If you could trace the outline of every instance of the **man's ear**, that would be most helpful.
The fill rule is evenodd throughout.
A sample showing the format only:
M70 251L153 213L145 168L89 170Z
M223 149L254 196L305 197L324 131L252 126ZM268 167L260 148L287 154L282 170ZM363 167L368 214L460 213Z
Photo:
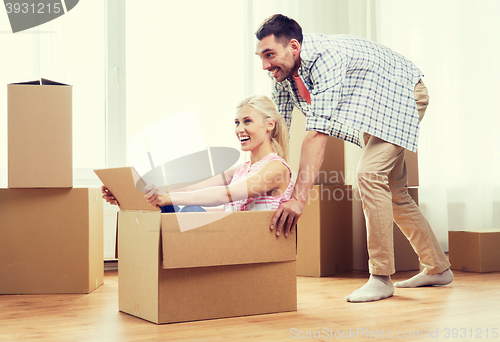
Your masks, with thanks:
M295 39L291 39L289 44L292 50L293 57L294 55L300 54L301 46L301 44Z

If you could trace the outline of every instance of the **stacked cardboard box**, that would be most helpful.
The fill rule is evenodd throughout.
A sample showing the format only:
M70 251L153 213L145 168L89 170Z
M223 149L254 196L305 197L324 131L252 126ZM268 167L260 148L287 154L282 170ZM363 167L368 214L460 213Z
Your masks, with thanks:
M355 269L364 271L368 271L368 257L366 237L366 224L357 187L356 168L362 149L338 139L330 137L325 150L325 158L312 193L321 193L336 186L337 192L342 191L350 195L342 197L349 200L351 211L347 212L347 204L342 201L334 201L322 199L310 200L298 224L298 237L297 263L298 275L325 276ZM396 270L400 271L407 270L419 270L418 258L406 238L395 224L394 226L394 241ZM305 129L306 119L299 110L294 110L294 115L290 133L290 165L296 177L298 171L302 142L306 133ZM418 204L418 158L416 153L406 151L406 163L408 175L408 184L410 194ZM353 235L350 239L346 237L338 238L347 232ZM339 259L335 251L342 251L343 258ZM335 242L325 241L330 240L336 235ZM352 220L348 224L345 220ZM352 254L351 258L345 257ZM327 248L319 246L327 246L331 246Z
M0 215L2 219L0 237L0 294L82 293L89 293L103 283L103 227L102 201L98 189L72 188L72 87L64 84L43 79L42 80L8 85L8 189L0 189Z
M302 276L328 276L352 270L352 187L346 184L346 171L344 149L344 141L329 136L326 148L324 160L309 199L297 224L297 275ZM290 131L290 165L296 179L298 172L302 142L306 133L305 127L306 123L305 117L298 110L294 110L294 117Z

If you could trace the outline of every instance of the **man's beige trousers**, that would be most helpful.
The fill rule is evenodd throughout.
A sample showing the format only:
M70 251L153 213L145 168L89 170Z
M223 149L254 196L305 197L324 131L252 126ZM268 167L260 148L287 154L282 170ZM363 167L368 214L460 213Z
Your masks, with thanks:
M405 161L405 149L399 146L387 142L376 137L365 134L366 145L358 164L357 175L367 226L367 241L369 256L369 270L372 275L390 275L395 273L393 238L393 219L408 239L418 256L425 273L430 274L440 273L451 267L430 226L418 207L408 193L407 184L407 171ZM415 95L420 119L421 121L429 102L428 90L420 80L415 87Z

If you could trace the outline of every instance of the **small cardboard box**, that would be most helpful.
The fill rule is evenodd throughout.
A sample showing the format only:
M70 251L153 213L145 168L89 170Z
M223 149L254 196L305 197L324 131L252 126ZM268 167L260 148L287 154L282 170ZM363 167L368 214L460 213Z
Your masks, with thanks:
M362 207L362 203L360 199L359 190L355 190L353 198L353 234L354 238L353 245L353 267L355 270L368 271L368 263L369 257L367 247L367 242L366 223ZM408 240L395 223L393 225L393 239L394 249L395 267L396 271L408 271L420 269L420 263L416 254ZM408 188L409 193L418 206L418 188Z
M156 323L168 323L291 311L297 310L296 283L296 238L295 233L287 237L278 237L268 228L274 211L183 213L162 214L144 201L144 195L135 189L133 171L129 168L95 170L99 177L120 202L118 226L119 278L119 311Z
M103 204L99 189L87 188L73 188L71 189L0 189L0 215L1 219L0 240L0 294L51 294L74 293L90 293L103 283Z
M352 188L348 185L315 185L312 190L309 199L297 224L297 274L301 276L328 276L353 270L352 269Z
M449 260L451 264L451 269L460 271L475 272L493 272L500 271L500 230L482 230L478 231L449 231Z
M329 137L327 143L325 150L325 157L317 177L315 184L338 184L343 185L346 181L346 174L344 158L344 141L333 137ZM307 132L305 128L306 124L306 117L298 110L294 108L292 124L290 130L290 152L289 163L295 178L298 174L301 151L303 140Z
M8 101L8 188L69 188L73 186L72 161L72 87L68 85L43 79L38 81L11 84L7 85Z

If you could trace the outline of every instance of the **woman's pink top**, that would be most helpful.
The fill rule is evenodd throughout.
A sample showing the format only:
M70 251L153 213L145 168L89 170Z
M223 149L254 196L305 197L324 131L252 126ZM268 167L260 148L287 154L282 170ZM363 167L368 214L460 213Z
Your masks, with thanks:
M282 202L288 201L291 197L293 189L293 184L291 170L289 166L284 159L280 157L275 153L270 153L265 157L252 165L250 165L250 161L245 163L237 169L231 181L231 184L246 178L248 176L256 173L269 162L279 160L287 167L290 172L290 180L287 188L285 192L278 196L271 196L267 194L260 195L256 197L250 198L229 203L224 205L224 211L244 211L267 210L276 210Z

